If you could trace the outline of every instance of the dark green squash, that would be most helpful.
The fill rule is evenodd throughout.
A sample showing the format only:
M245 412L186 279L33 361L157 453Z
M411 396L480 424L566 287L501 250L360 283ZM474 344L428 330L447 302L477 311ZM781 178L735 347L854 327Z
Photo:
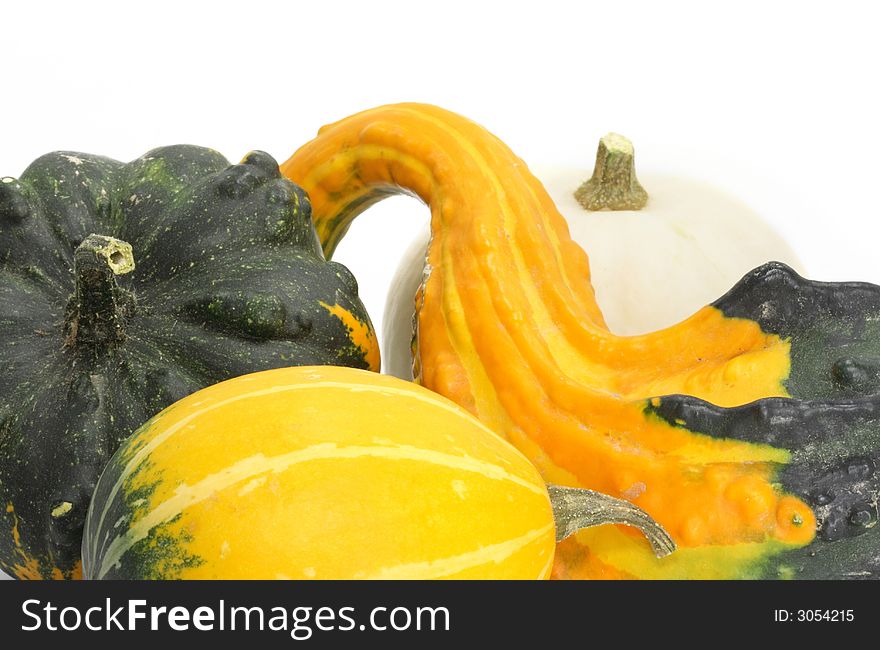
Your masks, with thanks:
M70 578L79 576L82 529L92 490L107 460L127 435L161 409L202 387L251 371L294 365L334 364L378 370L378 349L370 321L358 298L356 280L342 265L324 260L310 217L310 204L303 190L281 176L276 162L266 153L253 152L235 166L214 150L192 146L174 146L154 150L129 164L87 154L58 152L38 158L18 179L0 180L0 568L19 578Z

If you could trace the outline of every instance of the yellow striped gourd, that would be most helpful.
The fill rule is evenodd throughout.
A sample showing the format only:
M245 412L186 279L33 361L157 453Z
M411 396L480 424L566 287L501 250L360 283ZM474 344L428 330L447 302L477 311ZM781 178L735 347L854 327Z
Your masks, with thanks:
M640 511L629 504L588 491L553 490L553 505L538 471L519 452L456 404L422 387L387 376L340 367L302 367L273 370L239 377L202 390L167 408L137 431L113 458L99 481L87 520L83 550L86 578L281 579L546 578L553 564L555 540L582 525L619 521L646 528L658 552L669 552L671 541ZM561 525L554 525L554 510Z

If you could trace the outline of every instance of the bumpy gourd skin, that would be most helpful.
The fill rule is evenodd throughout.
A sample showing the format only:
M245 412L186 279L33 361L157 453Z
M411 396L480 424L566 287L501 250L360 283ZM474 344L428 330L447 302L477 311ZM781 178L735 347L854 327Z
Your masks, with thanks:
M19 178L0 181L0 568L19 578L78 578L82 529L92 490L107 460L127 435L163 408L206 385L257 370L294 365L335 364L378 370L378 350L370 321L357 296L357 283L344 266L325 261L309 218L310 206L304 191L280 175L276 162L266 153L254 152L234 166L216 151L191 145L158 148L129 164L87 154L58 152L38 158ZM98 320L92 336L72 316L77 310L74 251L90 234L109 235L132 244L135 270L115 278L116 317Z
M641 336L619 337L607 331L592 290L587 256L570 237L567 226L542 185L501 141L475 123L437 107L401 103L368 110L327 126L281 166L284 174L307 189L313 204L313 217L326 254L330 255L354 218L368 206L393 193L413 193L431 206L432 240L428 251L426 278L416 298L417 318L415 376L422 384L458 402L521 449L552 483L590 488L633 501L666 527L680 548L667 558L655 559L644 541L609 525L577 533L557 546L554 576L562 578L828 578L880 576L880 529L878 522L880 416L880 287L855 283L825 284L804 280L782 264L770 263L755 270L727 295L674 327Z
M784 383L788 393L798 399L770 398L733 408L721 408L690 396L670 396L653 400L648 410L675 426L716 437L784 448L791 457L775 476L783 491L795 494L810 506L817 520L817 537L812 544L782 552L773 562L754 566L757 577L839 578L880 578L880 528L877 524L880 485L880 286L864 283L823 283L805 280L784 265L775 262L752 271L726 295L713 304L728 317L757 321L764 332L771 332L790 342L791 371Z

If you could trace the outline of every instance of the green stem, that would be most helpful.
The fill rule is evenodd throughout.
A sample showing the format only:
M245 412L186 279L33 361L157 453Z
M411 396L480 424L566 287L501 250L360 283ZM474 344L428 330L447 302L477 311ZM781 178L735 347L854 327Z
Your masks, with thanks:
M649 196L637 179L634 164L634 149L630 141L621 135L610 133L600 140L597 152L593 176L579 187L575 193L576 200L587 210L639 210L645 206Z
M64 345L72 347L105 347L125 338L125 325L133 305L133 295L118 286L116 277L132 271L135 265L131 245L115 238L93 234L88 236L75 250L74 257L75 292L69 304L66 325L67 338Z
M646 536L657 558L667 556L676 549L676 545L667 532L643 510L629 502L590 490L552 485L547 485L556 524L556 541L560 542L570 535L584 528L608 524L622 524L637 528Z

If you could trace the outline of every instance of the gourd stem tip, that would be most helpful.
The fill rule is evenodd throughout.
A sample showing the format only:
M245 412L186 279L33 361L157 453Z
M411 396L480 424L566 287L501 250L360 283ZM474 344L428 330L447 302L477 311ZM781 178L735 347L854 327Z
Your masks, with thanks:
M592 211L601 210L639 210L647 204L648 195L637 179L634 161L634 149L632 143L624 136L614 133L609 133L600 140L596 156L594 171L592 177L581 185L573 195L584 209Z
M118 286L116 277L131 272L135 267L132 247L128 243L112 237L92 234L85 238L74 252L75 291L69 302L65 324L65 347L106 345L124 339L124 326L133 305L133 296Z

